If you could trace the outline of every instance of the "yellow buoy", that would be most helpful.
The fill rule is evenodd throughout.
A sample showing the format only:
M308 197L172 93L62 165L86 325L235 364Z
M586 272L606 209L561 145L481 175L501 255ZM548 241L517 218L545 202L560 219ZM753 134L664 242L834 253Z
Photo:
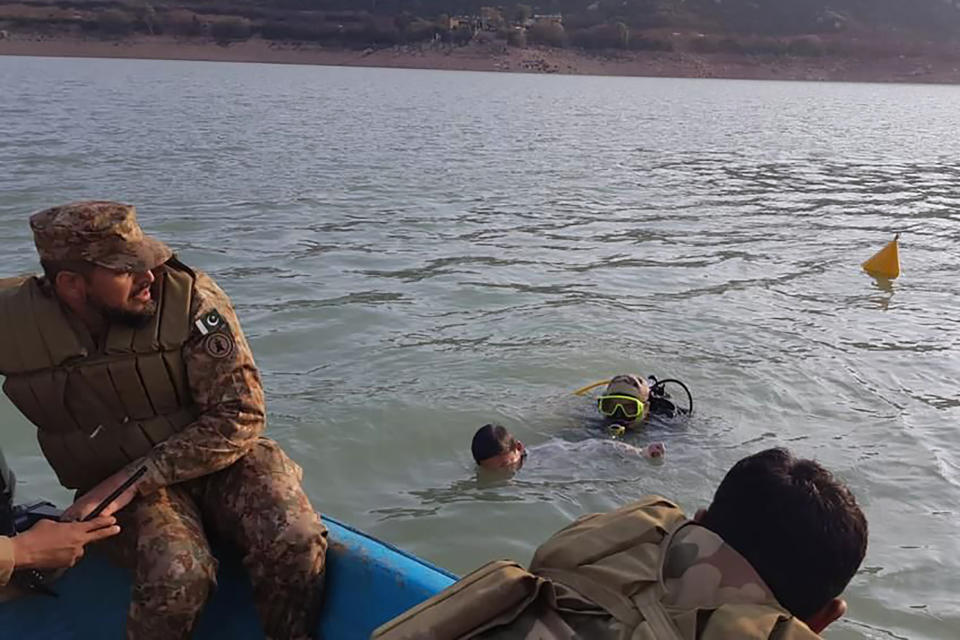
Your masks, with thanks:
M873 256L862 264L863 269L872 275L892 279L897 278L900 274L900 267L898 245L899 232L893 240Z

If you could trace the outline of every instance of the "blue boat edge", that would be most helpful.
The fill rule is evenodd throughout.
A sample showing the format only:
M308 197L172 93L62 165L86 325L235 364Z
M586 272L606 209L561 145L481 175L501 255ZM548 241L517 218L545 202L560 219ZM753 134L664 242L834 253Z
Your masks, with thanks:
M456 575L429 562L325 515L323 519L329 528L329 545L327 556L327 584L319 631L323 638L337 638L368 637L375 628L448 587L459 579Z
M324 601L316 631L318 638L350 640L368 637L376 627L443 590L458 579L456 575L431 563L329 516L322 516L329 531ZM59 597L30 595L0 604L0 626L4 636L28 640L35 638L91 640L111 640L123 638L130 592L130 573L113 565L99 552L92 550L83 561L52 585ZM252 588L237 551L225 545L214 548L220 562L217 576L218 584L198 622L193 637L199 639L261 640L264 636L254 604Z

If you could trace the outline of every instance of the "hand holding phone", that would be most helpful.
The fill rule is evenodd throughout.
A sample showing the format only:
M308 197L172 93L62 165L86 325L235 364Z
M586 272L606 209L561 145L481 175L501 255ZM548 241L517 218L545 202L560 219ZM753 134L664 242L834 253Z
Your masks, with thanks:
M147 466L142 466L103 500L85 517L81 520L84 522L90 521L99 516L108 505L115 500L141 478L147 471Z

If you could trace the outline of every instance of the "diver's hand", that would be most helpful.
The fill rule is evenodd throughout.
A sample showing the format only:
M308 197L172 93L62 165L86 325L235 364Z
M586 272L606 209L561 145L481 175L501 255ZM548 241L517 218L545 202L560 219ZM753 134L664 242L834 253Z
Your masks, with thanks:
M647 458L653 460L661 460L665 455L666 451L664 443L660 442L649 443L642 451L642 454Z
M112 516L100 516L88 522L60 522L44 519L39 521L27 531L11 538L13 546L15 568L53 569L71 567L83 556L84 548L86 544L118 534L121 530Z
M74 502L62 515L61 520L81 520L86 517L105 499L125 482L131 475L127 469L122 469L101 482ZM138 481L126 490L106 506L101 515L110 516L130 503L137 493Z

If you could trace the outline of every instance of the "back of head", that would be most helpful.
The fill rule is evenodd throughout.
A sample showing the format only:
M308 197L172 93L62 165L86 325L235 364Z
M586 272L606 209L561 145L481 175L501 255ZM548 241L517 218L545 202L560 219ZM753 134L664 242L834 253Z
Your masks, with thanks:
M642 400L643 396L639 379L635 376L627 374L623 374L615 376L611 379L603 395L622 395L637 398Z
M506 428L500 425L492 424L487 424L480 428L475 434L472 441L471 449L475 462L479 464L485 460L489 459L502 454L509 450L510 433Z
M719 535L748 561L771 589L781 605L801 620L807 620L842 592L862 562L866 551L868 530L866 520L851 492L828 471L812 460L796 459L786 449L765 450L741 460L727 473L701 523Z

